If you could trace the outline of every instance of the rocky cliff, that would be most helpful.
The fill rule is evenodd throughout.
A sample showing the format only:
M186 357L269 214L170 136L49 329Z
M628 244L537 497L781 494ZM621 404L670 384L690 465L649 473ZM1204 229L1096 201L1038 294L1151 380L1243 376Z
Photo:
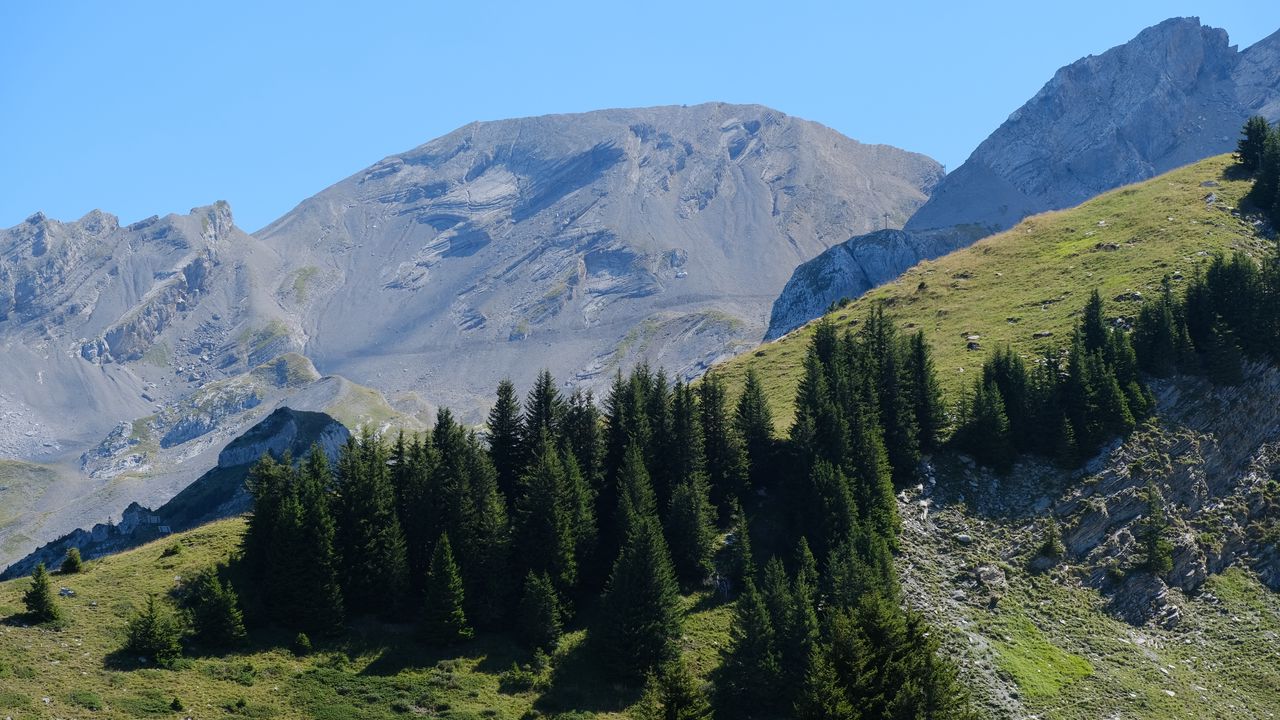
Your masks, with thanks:
M1043 88L982 142L963 165L946 176L925 204L905 224L907 234L895 236L891 247L899 251L873 263L883 272L864 273L866 262L850 260L886 244L883 235L856 236L798 268L773 306L767 339L773 339L819 315L833 302L867 290L866 277L895 276L919 259L934 257L1011 226L1028 215L1073 206L1108 189L1132 183L1209 156L1232 151L1244 120L1255 113L1280 120L1280 32L1242 51L1231 45L1224 30L1202 26L1196 18L1174 18L1147 29L1128 43L1061 68Z

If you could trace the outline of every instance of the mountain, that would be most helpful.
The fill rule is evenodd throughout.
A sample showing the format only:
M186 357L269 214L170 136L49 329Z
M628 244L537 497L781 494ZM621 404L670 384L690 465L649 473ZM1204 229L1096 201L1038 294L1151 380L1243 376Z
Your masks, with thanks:
M1273 662L1280 621L1280 561L1274 473L1280 462L1279 370L1250 362L1241 385L1215 387L1202 377L1183 376L1152 382L1157 416L1074 471L1026 456L1001 476L944 446L921 464L919 483L900 489L896 508L903 525L892 562L902 585L902 601L925 614L929 631L971 690L983 718L1265 718L1280 706L1280 666ZM545 655L533 655L508 632L479 632L475 638L449 648L425 644L409 610L390 621L364 616L308 653L287 650L295 632L255 624L248 644L229 653L195 647L173 670L152 671L121 650L126 620L150 596L181 599L190 577L226 562L240 550L245 521L232 518L87 563L83 573L53 576L53 584L70 592L55 599L70 625L61 632L30 625L18 614L28 579L0 582L0 615L9 617L0 634L0 710L40 708L59 718L93 706L104 716L162 715L170 705L221 707L234 716L392 718L412 713L467 717L569 716L634 717L644 693L606 675L597 608L566 621L565 634ZM1217 250L1274 253L1274 240L1235 208L1248 187L1222 155L1101 196L1073 209L1027 219L1010 230L930 262L830 315L841 329L854 328L873 300L884 300L900 329L925 329L949 398L974 379L987 347L1008 346L1030 358L1050 339L1066 335L1092 286L1105 291L1105 318L1121 326L1167 273L1177 289ZM679 598L684 624L678 647L697 688L720 683L725 651L744 627L731 594L699 588ZM746 366L755 365L783 426L788 413L777 398L794 396L809 329L726 364L721 373L737 385ZM1166 501L1173 568L1161 574L1140 566L1148 483L1158 485ZM753 494L753 547L761 556L783 524L760 522L790 505L790 484ZM239 593L247 617L264 611L243 561L223 570ZM1052 520L1061 533L1061 554L1053 559L1042 553Z
M768 308L795 266L852 234L906 221L939 179L940 166L923 156L884 146L860 144L822 126L763 107L714 104L547 116L471 124L422 146L383 160L309 199L255 236L289 261L292 270L281 295L302 320L303 351L318 367L394 393L418 389L472 421L480 420L485 398L503 376L527 386L542 367L578 384L599 389L616 370L645 359L690 378L715 361L755 345L763 332Z
M1144 30L1130 42L1059 69L1047 84L977 147L965 163L945 177L928 200L905 225L906 234L895 238L903 263L884 267L858 259L858 246L884 242L876 236L855 237L799 267L773 306L767 338L774 339L815 317L842 297L855 297L921 259L933 257L1009 227L1031 214L1072 206L1109 189L1151 177L1190 162L1233 150L1245 118L1257 114L1280 120L1280 31L1239 52L1224 30L1202 26L1197 18L1174 18Z
M526 385L545 366L563 380L599 388L614 370L647 358L689 378L712 362L754 345L763 331L766 311L792 269L850 234L905 222L941 177L940 165L916 153L856 142L822 126L758 106L712 104L550 116L473 124L375 165L314 196L254 236L240 230L225 202L127 225L99 210L71 223L37 215L0 233L0 457L13 461L0 468L0 567L65 532L116 521L132 502L156 508L216 464L221 447L281 406L330 414L349 426L420 425L439 404L451 405L467 423L481 421L486 396L504 375Z
M36 564L42 562L51 567L57 566L71 547L78 548L85 560L118 552L165 536L214 521L244 514L250 510L252 501L245 483L251 465L266 453L280 459L288 455L297 460L305 458L313 445L321 447L331 461L336 461L340 446L351 435L345 426L326 414L280 407L227 445L218 453L217 464L166 502L153 510L134 502L125 508L118 523L100 523L88 530L78 529L42 546L4 569L0 579L28 576Z

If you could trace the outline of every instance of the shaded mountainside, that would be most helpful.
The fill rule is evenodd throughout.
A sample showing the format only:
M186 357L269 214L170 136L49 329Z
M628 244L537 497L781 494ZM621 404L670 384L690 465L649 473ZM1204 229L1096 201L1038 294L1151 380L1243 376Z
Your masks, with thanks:
M216 520L237 516L249 511L251 498L245 484L250 466L265 453L281 459L287 454L298 459L304 458L313 444L322 448L331 460L336 459L339 447L351 435L346 427L326 414L281 407L228 444L219 452L217 465L154 510L132 503L124 510L118 523L101 523L88 530L76 530L42 546L22 559L9 565L0 576L3 580L28 575L38 562L55 567L70 548L78 548L85 559L122 551L174 532L179 532Z
M304 320L305 352L321 368L391 392L421 387L469 420L479 420L483 398L504 375L526 386L540 368L599 389L617 369L647 358L689 378L713 362L754 345L762 335L769 306L794 267L854 233L905 222L941 176L939 165L925 157L886 146L860 144L820 125L759 106L708 104L597 112L474 123L404 154L392 156L320 193L259 233L258 239L289 259L294 271L282 294Z
M895 276L916 260L935 257L991 233L1005 230L1031 214L1073 206L1109 189L1142 180L1204 158L1233 150L1243 121L1253 114L1280 119L1280 32L1240 52L1230 44L1225 30L1202 26L1196 18L1174 18L1147 29L1126 44L1062 67L1038 94L1017 110L973 152L963 165L947 175L928 200L907 222L898 244L927 251L907 264L885 269ZM849 263L863 245L876 245L876 235L851 239L799 267L773 306L767 338L776 338L821 314L831 303L866 292L866 262ZM852 270L854 277L825 283L827 277L843 277ZM882 275L872 263L869 277Z

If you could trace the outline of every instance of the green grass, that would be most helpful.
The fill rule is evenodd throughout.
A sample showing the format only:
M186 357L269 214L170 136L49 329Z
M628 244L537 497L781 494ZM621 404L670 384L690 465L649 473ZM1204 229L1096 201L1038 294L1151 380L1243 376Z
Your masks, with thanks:
M1250 182L1226 176L1233 160L1226 155L1199 162L1142 183L1111 191L1072 209L1036 215L1007 231L933 261L921 262L897 279L827 316L841 328L858 326L872 300L885 300L893 317L905 330L923 329L934 350L936 368L945 392L952 400L968 388L974 373L992 350L1007 344L1020 353L1036 353L1049 342L1033 335L1046 331L1063 342L1092 289L1100 289L1110 315L1135 315L1139 303L1112 301L1118 294L1137 291L1147 295L1157 291L1162 277L1179 271L1187 278L1215 252L1239 249L1256 252L1264 245L1249 225L1229 212L1247 191ZM811 325L718 366L733 393L740 389L747 367L755 367L764 380L780 431L786 431L793 417L795 392L812 329ZM982 351L967 351L967 335L980 334ZM1212 207L1202 200L1211 191L1218 196ZM1218 187L1201 187L1204 181L1218 182Z
M127 619L149 593L167 594L178 580L227 559L236 549L245 524L239 519L215 523L122 553L89 562L83 575L53 577L55 585L75 588L77 597L58 599L70 622L62 632L21 625L19 615L25 578L0 584L0 711L22 718L248 717L269 718L397 718L418 716L455 719L520 718L535 708L546 717L581 711L583 717L620 718L639 692L617 686L601 675L584 629L571 627L556 653L544 687L527 690L503 689L501 675L515 663L528 663L531 657L503 636L483 635L451 652L437 652L413 641L413 627L359 620L340 644L317 642L313 654L297 658L289 650L293 634L261 628L253 633L255 644L243 652L221 657L184 658L175 670L149 669L119 655ZM695 668L705 672L713 668L726 637L730 608L696 594L689 597L684 646ZM185 709L180 714L169 707L176 696ZM164 552L175 543L183 549L175 555Z
M1014 615L999 619L991 628L997 638L993 643L997 652L997 662L1001 669L1009 674L1025 697L1034 700L1057 697L1066 685L1092 674L1093 668L1087 660L1053 645L1027 617Z

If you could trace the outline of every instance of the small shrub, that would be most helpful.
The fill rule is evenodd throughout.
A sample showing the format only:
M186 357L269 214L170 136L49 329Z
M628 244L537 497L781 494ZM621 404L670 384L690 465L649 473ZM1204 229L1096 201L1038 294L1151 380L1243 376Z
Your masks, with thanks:
M180 712L184 710L185 706L177 696L175 696L169 705L171 709L176 712Z
M60 568L61 574L73 574L80 573L83 569L83 563L79 549L75 547L71 547L67 552L66 556Z
M173 667L181 654L180 638L181 630L174 616L158 601L154 595L150 595L142 612L133 616L128 623L125 650L131 654L141 657L153 659L159 667Z
M104 705L101 697L94 692L82 690L73 690L69 695L69 700L71 704L84 708L91 711L97 711L103 709Z
M175 542L166 547L162 552L161 557L164 558L174 557L182 554L183 550L183 546L179 543Z
M311 641L306 633L300 632L295 638L292 645L292 651L295 656L302 657L308 655L313 651L313 647Z

